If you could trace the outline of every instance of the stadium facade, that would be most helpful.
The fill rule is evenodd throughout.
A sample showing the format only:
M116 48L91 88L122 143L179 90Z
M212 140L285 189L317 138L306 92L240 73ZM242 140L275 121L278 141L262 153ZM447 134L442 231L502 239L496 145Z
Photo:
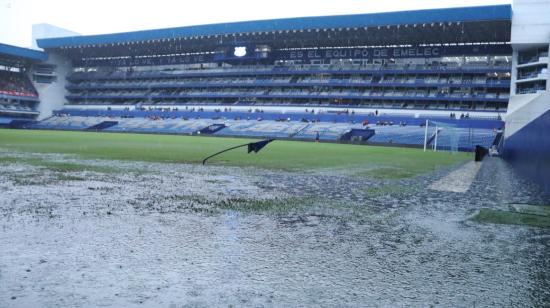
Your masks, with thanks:
M512 39L512 34L521 32L511 24L525 22L515 16L510 5L487 6L336 16L295 18L227 23L111 34L40 39L37 44L47 52L49 59L29 69L41 102L35 109L41 121L30 126L34 128L175 133L197 133L232 136L280 137L300 139L318 138L335 141L355 138L374 143L392 143L421 146L424 141L424 130L419 126L428 120L454 129L446 130L458 136L458 147L470 151L477 143L488 147L502 145L502 129L507 118L517 119L519 102L526 97L540 96L548 87L542 81L548 60L548 44L539 44L525 52L537 58L536 63L522 61L525 57ZM507 124L508 149L515 154L525 137L513 138L523 125ZM428 141L449 148L455 138L436 128ZM377 126L373 129L364 129L368 123L395 124ZM532 1L519 1L518 6L530 7ZM531 31L529 25L520 29L524 34ZM541 111L525 110L533 117ZM509 106L510 93L515 94Z

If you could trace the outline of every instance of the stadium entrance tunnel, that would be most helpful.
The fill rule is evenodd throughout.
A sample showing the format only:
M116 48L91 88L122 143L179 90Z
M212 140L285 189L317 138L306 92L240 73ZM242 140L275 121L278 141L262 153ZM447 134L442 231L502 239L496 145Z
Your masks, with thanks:
M198 131L197 134L204 135L211 135L227 127L225 124L212 124Z
M86 128L85 130L88 131L101 131L111 127L115 126L120 122L116 121L104 121L100 123Z
M356 143L362 143L368 141L371 137L375 135L375 130L373 129L353 129L348 132L344 134L340 137L340 141L344 141Z

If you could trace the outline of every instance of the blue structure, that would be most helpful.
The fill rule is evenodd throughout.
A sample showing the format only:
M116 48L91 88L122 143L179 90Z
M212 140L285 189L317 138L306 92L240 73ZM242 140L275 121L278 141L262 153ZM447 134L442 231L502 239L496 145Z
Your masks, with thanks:
M313 29L366 28L370 27L403 25L407 24L418 25L437 23L476 22L499 21L511 21L511 5L497 5L495 6L487 6L409 11L382 13L332 16L292 18L269 20L262 20L215 24L130 32L101 35L82 36L42 39L38 41L38 46L45 49L62 48L80 48L91 45L116 44L116 45L133 42L172 40L177 38L190 37L200 37L218 35L232 35L244 33L254 33L280 31L301 31ZM500 31L506 32L506 28Z
M428 119L453 123L465 137L460 145L461 150L471 150L477 141L489 146L496 130L504 127L500 117L506 112L509 95L511 63L510 28L512 15L510 5L487 6L336 16L293 18L216 24L98 35L41 39L36 43L48 52L67 73L55 87L64 92L64 105L52 113L54 117L32 126L36 128L119 131L182 134L204 133L225 136L271 137L310 140L319 136L319 140L332 141L358 139L374 143L421 146L423 142L422 124ZM377 126L370 134L363 131L366 121ZM445 147L445 133L439 145ZM47 100L59 102L59 96Z
M505 146L504 157L514 165L520 173L540 183L545 191L550 192L550 139L548 135L548 131L550 127L550 111L549 110L522 128L517 132L505 140Z
M60 87L66 92L64 104L73 106L190 106L199 105L244 106L249 105L272 106L324 106L338 108L359 108L403 110L427 110L469 113L476 117L497 118L506 111L509 96L511 48L509 44L511 16L511 5L488 6L337 16L294 18L206 25L99 35L41 39L37 44L63 61L58 62L69 72Z
M0 55L4 58L10 57L17 60L22 61L27 61L40 62L48 60L48 56L45 52L21 47L0 43Z

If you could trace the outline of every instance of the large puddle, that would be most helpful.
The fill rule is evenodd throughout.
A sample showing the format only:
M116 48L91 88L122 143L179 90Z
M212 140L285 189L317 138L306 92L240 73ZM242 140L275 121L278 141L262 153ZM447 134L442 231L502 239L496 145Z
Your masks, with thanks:
M458 193L429 190L430 184L448 174L453 168L412 179L398 180L377 180L327 172L294 173L245 168L127 162L84 161L64 156L40 155L48 160L63 160L117 169L113 172L99 173L91 171L62 172L26 163L0 164L0 307L138 306L142 307L281 306L468 306L545 306L550 301L550 230L517 226L480 224L467 220L479 207L500 208L507 203L549 203L537 188L517 177L503 161L489 158L483 164L469 191Z

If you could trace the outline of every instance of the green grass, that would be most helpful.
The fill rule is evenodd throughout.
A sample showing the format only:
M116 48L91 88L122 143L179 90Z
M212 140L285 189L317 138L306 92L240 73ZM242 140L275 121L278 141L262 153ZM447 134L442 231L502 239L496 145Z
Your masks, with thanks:
M86 179L85 177L79 176L70 175L70 174L59 173L58 175L57 173L56 179L59 181L85 181Z
M365 189L366 194L369 196L373 197L389 195L394 195L392 196L404 194L408 192L412 189L410 186L394 185L384 185L382 186L370 186Z
M404 178L435 170L440 167L456 164L472 158L471 154L459 153L452 155L445 152L424 152L418 149L384 147L289 141L274 141L258 154L246 154L246 148L228 152L212 159L209 164L241 166L254 166L274 169L299 170L324 169L349 172L353 174L373 176L383 178ZM11 151L33 153L54 153L73 154L85 159L109 159L181 163L200 163L204 157L226 148L251 141L246 139L187 136L85 132L59 131L17 130L0 129L0 149ZM69 165L56 167L63 169L72 169ZM5 161L11 157L4 157Z
M478 214L473 217L472 220L479 222L501 224L524 225L546 228L550 228L550 217L548 216L529 214L531 213L515 212L498 210L486 209L481 209Z
M261 212L282 213L286 213L309 207L314 201L313 199L299 198L278 199L274 199L260 200L262 199L253 200L242 198L232 198L227 200L223 200L216 205L218 208L232 210L256 213Z

